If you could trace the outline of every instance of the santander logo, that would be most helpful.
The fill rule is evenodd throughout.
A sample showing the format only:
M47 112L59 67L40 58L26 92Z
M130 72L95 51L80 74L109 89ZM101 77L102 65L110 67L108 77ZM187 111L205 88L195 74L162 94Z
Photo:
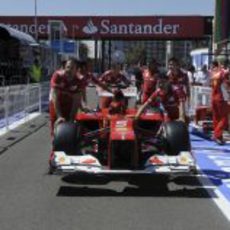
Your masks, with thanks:
M90 18L87 23L82 29L83 32L87 34L94 34L98 32L103 35L109 34L120 35L175 35L179 33L181 28L180 24L165 23L164 19L163 18L159 18L153 23L132 23L132 22L125 24L118 24L112 23L110 19L102 19L99 25L95 26L92 20Z
M94 25L92 20L90 18L87 23L83 28L82 31L87 34L94 34L98 32L98 28Z

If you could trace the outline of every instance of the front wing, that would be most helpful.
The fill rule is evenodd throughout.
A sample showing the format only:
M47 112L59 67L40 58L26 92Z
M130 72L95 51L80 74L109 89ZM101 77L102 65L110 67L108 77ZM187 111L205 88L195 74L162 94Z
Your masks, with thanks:
M192 174L196 171L195 161L191 153L186 151L187 152L181 152L178 156L158 155L154 155L149 158L146 162L142 169L111 169L101 164L97 158L91 155L71 156L67 155L63 152L55 152L54 155L55 155L53 163L55 169L55 173L63 175L66 174L76 173L101 174L109 174L107 175L114 174L174 174L180 176Z

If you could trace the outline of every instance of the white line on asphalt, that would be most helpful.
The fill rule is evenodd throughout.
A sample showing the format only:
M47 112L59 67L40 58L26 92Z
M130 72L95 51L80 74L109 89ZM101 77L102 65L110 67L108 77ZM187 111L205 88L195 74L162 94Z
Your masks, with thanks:
M17 121L12 123L13 124L9 125L8 129L5 127L1 129L0 130L0 136L1 136L12 130L25 123L35 118L41 114L37 112L38 113L34 113L27 115L28 116Z
M209 190L207 190L207 191L212 198L215 203L225 216L228 220L229 222L230 220L230 203L225 197L221 191L214 185L212 185L216 188L212 190L215 194L217 196L213 198L213 195L211 191ZM205 186L203 187L206 188L208 187L204 185L208 183L206 182L211 183L209 184L213 184L208 177L205 177L205 178L201 176L202 177L198 177L199 181ZM198 165L197 167L199 168ZM205 179L206 181L204 181Z

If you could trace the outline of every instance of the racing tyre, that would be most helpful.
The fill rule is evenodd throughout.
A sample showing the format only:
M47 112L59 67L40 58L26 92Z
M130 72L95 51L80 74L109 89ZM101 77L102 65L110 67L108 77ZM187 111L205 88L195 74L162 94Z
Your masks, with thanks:
M165 149L167 154L170 155L177 155L182 151L190 151L191 149L189 134L188 129L185 123L181 121L171 121L165 123L163 129L163 138L165 141Z
M80 125L77 123L68 122L64 122L62 123L61 123L55 128L53 145L54 151L63 151L68 155L76 155L80 153L80 130Z

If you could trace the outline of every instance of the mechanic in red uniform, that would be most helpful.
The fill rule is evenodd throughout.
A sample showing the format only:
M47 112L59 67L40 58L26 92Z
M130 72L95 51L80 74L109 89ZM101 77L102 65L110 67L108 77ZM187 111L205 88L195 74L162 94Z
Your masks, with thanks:
M169 59L168 66L169 72L168 70L167 76L168 74L168 80L172 87L174 101L170 102L170 97L168 100L169 104L165 105L165 109L167 110L169 117L173 120L177 119L179 118L187 123L188 123L188 116L186 113L186 102L188 107L189 106L190 96L190 89L189 80L187 74L180 69L179 60L173 57Z
M221 67L223 71L226 76L226 79L228 77L229 79L230 75L230 70L228 64L229 66L229 61L228 60L224 60L222 64L221 63Z
M160 110L162 114L162 119L165 111L167 113L167 109L166 111L165 106L167 106L169 102L173 100L176 101L176 100L173 93L172 86L166 77L163 78L159 79L155 90L149 97L145 102L145 103L140 106L135 116L136 121L137 120L147 107L154 109ZM168 116L167 119L171 120L171 117ZM161 110L162 108L163 110L163 111Z
M112 115L118 114L119 115L125 115L125 114L127 107L125 97L122 91L121 90L118 90L114 91L114 96L111 103L110 104L108 110L109 114Z
M149 130L148 124L143 126L142 125L138 123L140 117L145 110L148 109L152 110L160 114L162 121L167 120L168 120L168 118L165 114L164 107L161 106L166 99L170 93L170 85L166 78L167 77L159 79L157 84L156 89L145 102L145 103L140 106L137 111L134 118L134 129L137 137L136 140L136 147L137 155L139 158L141 151L141 144L140 140L142 135L152 136L153 134L153 130Z
M128 87L130 83L130 81L129 81L121 70L121 65L116 63L113 63L111 69L103 73L99 78L99 80L102 84L107 86L108 88L110 85L116 87L117 85L122 84ZM112 101L112 97L100 97L99 102L99 106L101 109L106 108L108 108L110 104Z
M84 89L83 96L83 100L85 108L87 108L86 104L87 104L86 88L91 84L94 84L111 93L113 93L111 89L104 83L102 82L93 74L92 69L92 64L91 60L86 60L88 61L78 61L79 68L77 72L77 75L80 80L81 78L81 82Z
M153 60L149 63L148 68L144 69L143 72L143 76L142 91L142 95L141 102L142 104L146 102L146 101L152 94L156 89L157 82L160 76L160 73L158 69L159 63L155 60L157 59L151 59Z
M67 121L73 121L76 113L78 109L82 108L82 94L84 90L84 86L81 79L77 75L77 69L79 68L75 59L70 58L66 62L64 68L56 71L53 73L50 84L51 86L50 92L49 105L51 136L53 139L55 126L62 122ZM53 149L50 154L49 159L50 170L52 171L52 162L54 155Z
M229 79L230 82L230 75L229 60L227 59L226 58L221 66L224 72L226 80L227 79ZM230 87L227 88L227 89L229 97L228 98L228 130L230 133Z
M223 133L223 131L227 128L228 122L228 106L227 101L229 96L226 87L230 87L230 82L227 76L217 61L213 61L212 63L211 76L211 81L212 93L211 97L213 117L214 135L213 137L216 142L221 145L224 144Z
M55 71L51 79L50 100L49 107L51 126L51 134L53 137L54 126L61 122L74 120L74 116L78 109L81 107L82 95L84 88L82 84L81 79L78 79L76 75L77 69L77 64L75 59L68 59L65 64L64 69L60 69Z

